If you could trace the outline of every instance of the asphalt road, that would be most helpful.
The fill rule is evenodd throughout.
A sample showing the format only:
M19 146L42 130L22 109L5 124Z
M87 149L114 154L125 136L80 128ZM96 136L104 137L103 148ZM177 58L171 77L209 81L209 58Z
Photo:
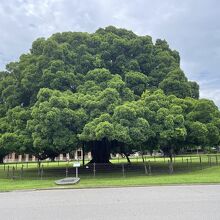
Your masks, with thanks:
M38 220L42 219L65 220L123 220L133 219L144 220L148 219L151 220L180 220L184 219L195 220L220 220L220 185L201 185L199 186L166 186L144 187L118 188L94 189L56 190L34 191L25 191L0 193L0 220Z

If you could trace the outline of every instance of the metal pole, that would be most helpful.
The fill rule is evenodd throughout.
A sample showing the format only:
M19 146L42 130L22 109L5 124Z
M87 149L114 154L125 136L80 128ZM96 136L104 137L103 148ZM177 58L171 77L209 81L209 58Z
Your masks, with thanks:
M38 176L42 175L41 174L40 166L41 168L41 166L39 162L38 163Z
M123 177L125 177L125 173L124 164L122 164L122 169Z
M97 176L96 175L96 167L94 162L93 164L93 177Z
M22 165L20 173L20 178L24 177L23 176L23 169L24 165Z
M68 177L68 166L66 166L66 177Z
M78 167L76 167L76 178L78 178Z
M15 177L15 167L13 165L12 174L12 179L16 178Z
M41 173L40 171L41 177L41 181L43 177L43 168L44 166L42 164L41 169Z
M149 175L151 175L151 168L150 161L149 159L148 164Z
M9 176L9 171L10 169L8 164L7 169L7 179Z
M200 167L202 170L202 161L201 156L199 157L200 163Z

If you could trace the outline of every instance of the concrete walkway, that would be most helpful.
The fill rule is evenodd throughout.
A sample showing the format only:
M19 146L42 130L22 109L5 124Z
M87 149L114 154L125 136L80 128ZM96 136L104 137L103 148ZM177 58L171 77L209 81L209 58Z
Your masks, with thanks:
M144 187L117 188L95 189L52 190L0 193L0 220L39 220L41 219L46 220L50 219L57 220L111 220L123 220L134 219L143 220L147 219L152 220L187 220L220 220L220 185L194 185L192 186L166 186Z

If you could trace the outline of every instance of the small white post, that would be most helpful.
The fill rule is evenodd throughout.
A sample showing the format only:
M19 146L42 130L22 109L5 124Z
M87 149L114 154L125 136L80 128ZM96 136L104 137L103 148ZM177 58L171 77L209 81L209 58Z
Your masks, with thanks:
M80 163L78 162L74 162L73 165L74 168L75 166L76 170L76 178L78 178L78 168L80 167Z
M78 178L78 167L76 167L76 178Z

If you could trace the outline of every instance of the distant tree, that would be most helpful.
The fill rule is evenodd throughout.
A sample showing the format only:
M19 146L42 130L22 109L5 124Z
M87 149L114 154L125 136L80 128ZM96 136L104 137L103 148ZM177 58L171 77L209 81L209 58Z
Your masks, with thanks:
M218 125L218 121L220 117L220 113L217 107L212 101L204 99L200 99L202 100L194 100L194 107L186 116L186 124L188 135L188 137L187 142L192 146L211 147L218 146L220 142L220 131Z

